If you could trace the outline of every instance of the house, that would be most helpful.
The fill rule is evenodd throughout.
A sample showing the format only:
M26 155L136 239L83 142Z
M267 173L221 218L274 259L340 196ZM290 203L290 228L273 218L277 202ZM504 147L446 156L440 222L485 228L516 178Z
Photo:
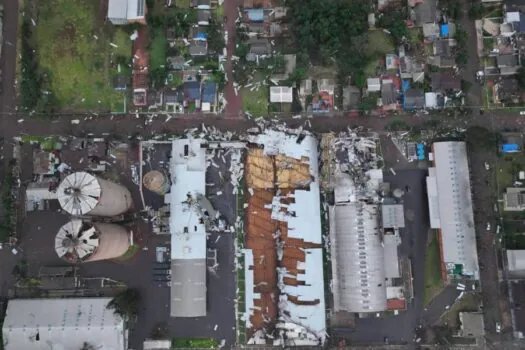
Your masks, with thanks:
M195 39L191 41L189 48L189 54L192 56L203 56L207 55L208 49L207 41L205 40L199 39Z
M399 67L399 57L395 54L386 54L385 59L385 63L387 71L388 70L397 70Z
M439 106L438 97L438 93L434 92L426 92L425 95L425 108L430 109L435 109L441 107Z
M249 52L246 58L249 61L255 61L259 58L264 58L272 53L272 49L271 44L269 40L265 38L250 37L247 42L249 46Z
M381 98L382 104L384 108L395 108L395 106L390 106L393 105L397 105L397 92L394 83L392 79L384 79L382 80L381 91Z
M433 45L434 51L434 56L427 57L427 63L441 68L451 68L455 66L455 58L453 50L456 44L455 40L451 39L441 39L434 41Z
M185 60L183 56L169 56L171 57L167 57L167 65L169 69L176 70L184 70L185 66Z
M108 4L107 17L110 22L115 25L126 25L131 23L135 23L146 24L146 0L109 0Z
M185 112L182 105L183 101L183 96L181 92L175 89L171 90L168 90L164 91L163 96L163 100L165 108L165 111L170 112L181 113Z
M129 76L118 75L113 78L113 86L115 90L119 91L123 91L127 90L131 80Z
M461 81L460 77L456 76L451 72L435 72L437 73L432 73L431 77L432 89L433 92L455 92L461 90Z
M270 102L273 103L292 103L293 101L293 89L292 87L282 86L273 86L271 87L270 88Z
M198 103L200 106L201 92L201 85L199 82L195 81L188 81L183 84L183 91L184 101L185 107L187 107L187 103L196 102L200 102ZM201 108L196 108L199 109Z
M421 26L425 23L432 23L436 22L437 18L437 0L422 0L418 1L414 8L415 16L415 21L416 25Z
M501 54L497 56L497 65L500 71L501 76L502 75L515 75L519 68L519 58L517 54Z
M413 88L410 88L404 92L404 98L403 105L406 110L420 109L425 107L425 95L423 91L422 90Z
M425 73L424 71L425 67L424 63L416 62L414 58L410 56L404 56L399 59L400 64L399 65L399 70L401 79L411 79L415 82L420 82L424 81Z
M244 14L244 18L246 22L257 23L261 23L265 22L265 17L266 17L267 20L267 15L265 16L265 10L262 8L248 8L250 9L246 9Z
M217 104L217 83L211 82L206 82L202 84L201 99L202 103L201 104L201 110L204 112L215 112L215 108Z
M198 10L197 13L197 22L199 26L205 26L209 25L209 23L211 16L211 11L209 10Z
M493 94L494 98L494 103L512 102L518 100L520 96L519 92L519 88L517 79L513 77L502 77L495 83L493 88L494 90Z
M509 279L516 280L520 280L525 278L525 250L507 249L507 259L508 265L507 263L508 269Z
M361 94L360 89L355 86L349 85L343 87L343 109L346 110L350 110L356 108L359 103L361 99Z
M148 107L153 108L159 107L162 106L163 102L163 93L158 91L152 90L148 90L147 93L147 103Z
M368 78L367 81L367 90L370 92L377 92L381 91L381 82L379 78Z
M440 28L438 24L433 22L429 23L423 23L422 27L423 31L423 35L426 41L433 41L440 37Z
M504 207L504 211L521 211L525 210L525 188L518 188L508 187L506 191L503 196Z

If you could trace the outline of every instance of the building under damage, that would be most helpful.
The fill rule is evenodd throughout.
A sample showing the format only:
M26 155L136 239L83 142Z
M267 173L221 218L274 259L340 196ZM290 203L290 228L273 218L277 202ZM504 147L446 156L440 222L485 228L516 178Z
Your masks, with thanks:
M318 144L315 137L301 133L297 135L274 130L268 130L258 135L249 137L249 145L245 165L245 178L249 195L245 221L245 247L244 251L245 287L245 320L250 344L297 345L319 345L324 343L326 326L322 242L320 191L318 169Z
M334 312L367 313L385 311L389 309L405 308L403 288L395 282L401 277L398 260L398 246L401 241L398 230L384 230L381 226L381 211L388 213L389 226L404 225L403 216L399 220L396 210L400 207L393 207L393 213L381 207L389 188L383 182L383 171L377 168L377 139L361 137L356 135L337 137L330 135L329 140L323 139L323 147L331 150L330 178L327 184L334 191L334 200L329 209L330 229L330 243L332 270L332 289L334 301Z

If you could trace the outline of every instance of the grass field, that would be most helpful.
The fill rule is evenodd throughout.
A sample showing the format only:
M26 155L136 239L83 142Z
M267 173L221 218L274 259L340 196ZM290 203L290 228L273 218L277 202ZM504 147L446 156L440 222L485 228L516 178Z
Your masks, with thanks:
M131 41L127 33L121 29L103 23L103 19L97 18L99 14L99 2L93 1L71 0L49 0L39 3L39 15L32 39L32 43L36 52L39 69L45 81L43 88L51 92L54 96L60 109L69 110L109 110L116 100L121 101L122 95L114 90L112 86L112 61L123 60L131 61Z
M164 31L162 28L155 28L152 37L152 41L149 48L150 56L150 69L153 70L159 69L166 65L166 59L167 43Z
M241 93L243 106L244 111L248 112L255 117L264 117L268 116L269 95L268 86L263 85L258 88L251 91L250 88L242 88L240 92Z
M429 303L442 287L441 274L440 265L441 267L440 259L439 244L437 236L437 233L434 233L430 242L427 247L426 255L425 260L425 280L424 301L424 305L427 305Z
M368 45L366 49L366 54L374 57L383 56L389 53L395 53L396 51L391 38L389 35L380 30L374 30L376 31L371 31L367 33L368 39Z

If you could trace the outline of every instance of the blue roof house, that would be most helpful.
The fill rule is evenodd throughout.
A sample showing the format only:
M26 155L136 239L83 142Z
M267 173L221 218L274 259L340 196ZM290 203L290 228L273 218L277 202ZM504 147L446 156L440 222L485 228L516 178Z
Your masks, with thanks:
M440 37L443 38L448 38L449 36L449 27L448 23L444 23L446 24L441 24L440 29Z

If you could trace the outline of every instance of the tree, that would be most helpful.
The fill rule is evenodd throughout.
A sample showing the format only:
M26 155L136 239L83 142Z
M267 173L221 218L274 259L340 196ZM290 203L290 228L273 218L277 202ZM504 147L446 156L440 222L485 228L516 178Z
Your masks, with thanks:
M482 3L473 3L470 8L469 11L469 18L473 20L480 19L481 19L483 15L485 12L485 8Z
M398 45L402 43L404 38L408 37L409 33L405 20L406 20L407 16L404 10L397 8L388 8L385 12L381 14L377 23L378 26L385 29L389 31L392 37L394 44Z
M208 47L209 50L215 53L222 53L223 49L225 46L225 42L224 37L222 33L220 25L216 19L210 18L209 24L206 28Z
M136 317L138 310L138 305L140 301L140 296L139 292L135 289L128 289L116 295L108 304L107 308L112 310L124 319L128 320Z
M516 76L517 81L520 89L525 89L525 66L522 65L518 70Z

